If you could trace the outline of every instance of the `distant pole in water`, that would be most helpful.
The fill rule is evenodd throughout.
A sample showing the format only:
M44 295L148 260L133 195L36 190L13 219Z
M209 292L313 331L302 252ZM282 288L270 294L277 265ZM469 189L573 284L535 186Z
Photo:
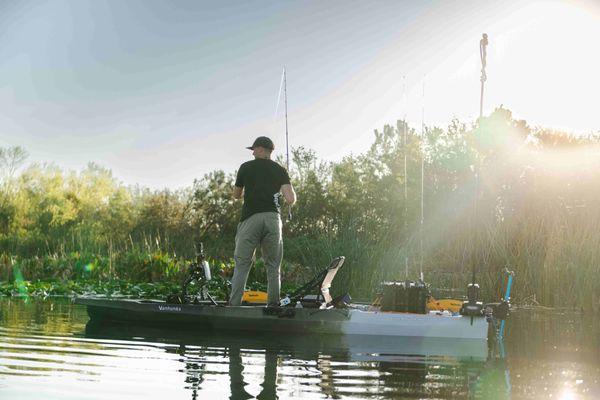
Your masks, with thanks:
M286 167L289 173L290 168L289 163L289 146L288 123L288 119L287 96L287 75L285 65L283 69L284 85L284 94L285 116L285 124L286 146ZM291 203L288 207L288 218L291 222L292 218L292 208Z
M480 110L479 119L481 119L483 114L483 107L484 85L487 79L486 71L487 59L487 53L488 37L486 33L483 33L480 42L480 56L482 68L481 69L481 75L480 79L481 83L480 104ZM480 188L479 175L479 169L476 161L474 166L475 188L475 195L473 211L473 221L471 227L472 231L477 229L478 211L478 204ZM475 284L476 263L479 258L479 245L476 248L476 258L472 266L472 283Z
M482 68L481 69L481 75L480 79L481 83L480 104L480 109L479 118L481 118L483 113L483 105L484 89L484 85L487 79L486 70L485 72L486 67L486 63L487 51L486 49L488 44L488 37L486 33L483 33L480 42L480 56Z

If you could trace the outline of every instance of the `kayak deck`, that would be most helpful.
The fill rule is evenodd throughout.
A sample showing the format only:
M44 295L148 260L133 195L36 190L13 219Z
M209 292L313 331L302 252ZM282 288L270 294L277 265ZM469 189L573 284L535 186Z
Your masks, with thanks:
M335 309L293 308L269 308L253 306L231 306L207 304L170 304L157 300L141 300L80 297L75 300L76 304L86 306L91 320L98 321L122 321L173 327L196 327L208 330L251 331L279 333L301 333L363 336L433 338L476 340L486 341L488 333L488 324L485 317L470 317L440 313L418 314L372 311L354 308Z

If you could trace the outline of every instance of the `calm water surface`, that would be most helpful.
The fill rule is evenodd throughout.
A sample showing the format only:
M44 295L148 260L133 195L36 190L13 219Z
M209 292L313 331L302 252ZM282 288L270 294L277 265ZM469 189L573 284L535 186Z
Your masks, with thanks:
M127 325L96 326L89 324L85 308L62 298L34 300L0 298L0 399L186 399L359 398L420 398L545 399L600 399L600 320L586 315L553 311L515 311L511 317L506 344L491 348L487 357L460 355L411 355L406 346L401 351L381 353L367 343L343 344L333 338L267 336L256 334L238 335L183 331L175 327L169 330Z

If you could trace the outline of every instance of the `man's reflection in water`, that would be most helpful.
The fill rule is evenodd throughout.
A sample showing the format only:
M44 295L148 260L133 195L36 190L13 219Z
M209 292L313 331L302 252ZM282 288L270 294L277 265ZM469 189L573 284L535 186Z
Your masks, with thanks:
M329 398L338 399L342 397L336 392L334 383L333 374L333 369L331 364L331 360L329 356L321 354L317 356L317 362L316 366L317 370L321 372L321 380L318 385L319 385L323 393Z
M229 364L230 386L231 394L230 399L234 400L254 398L254 396L248 393L244 388L247 384L244 380L243 374L244 368L240 348L229 347ZM261 385L262 389L256 398L261 400L274 399L278 399L276 388L278 360L278 355L277 351L266 349L265 356L264 379Z
M267 349L265 355L265 367L264 380L262 384L262 388L261 393L257 397L257 399L265 400L270 399L279 399L276 392L277 380L278 354L276 351Z
M192 400L196 400L198 397L198 392L202 382L204 381L203 374L205 373L206 365L202 363L186 361L185 364L185 370L186 376L185 383L189 385L185 389L192 389ZM190 357L186 352L186 346L182 344L179 347L177 352L185 359L189 359Z
M244 368L241 354L239 348L229 348L229 366L230 386L231 394L230 399L248 399L254 397L244 389L247 384L244 380L243 375Z

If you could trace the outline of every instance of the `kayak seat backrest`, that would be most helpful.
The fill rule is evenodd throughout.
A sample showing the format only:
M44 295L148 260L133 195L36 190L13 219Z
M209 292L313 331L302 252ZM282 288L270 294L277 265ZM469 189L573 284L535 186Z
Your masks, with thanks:
M343 264L346 257L340 256L333 259L329 266L323 270L311 280L298 289L291 295L289 296L290 304L296 304L299 300L303 306L312 307L320 307L321 305L330 303L332 300L329 290L332 282L337 272Z
M332 299L331 295L329 292L332 282L341 266L344 264L345 258L344 256L340 256L333 259L329 266L325 275L320 285L320 291L323 298L325 304L331 303Z

